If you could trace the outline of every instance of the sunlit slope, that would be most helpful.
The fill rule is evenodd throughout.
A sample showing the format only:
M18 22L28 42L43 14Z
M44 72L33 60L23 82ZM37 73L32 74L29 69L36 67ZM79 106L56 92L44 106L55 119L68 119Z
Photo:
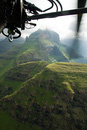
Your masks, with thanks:
M14 119L24 123L26 122L30 124L35 125L41 129L70 130L82 130L87 128L87 123L86 125L87 119L87 69L87 65L81 64L61 63L52 63L54 64L50 64L47 66L39 73L32 78L28 80L20 87L23 87L11 95L7 96L2 99L0 103L0 107L8 112Z
M18 65L12 68L0 78L0 98L6 95L8 95L14 92L15 91L16 91L20 88L22 83L28 79L29 79L31 78L45 68L46 65L47 67L48 63L44 61L38 61L36 62L29 62Z

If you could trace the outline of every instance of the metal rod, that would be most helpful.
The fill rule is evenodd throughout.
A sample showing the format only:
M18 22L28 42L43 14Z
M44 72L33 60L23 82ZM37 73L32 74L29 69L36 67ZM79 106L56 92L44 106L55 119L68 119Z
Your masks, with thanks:
M87 13L87 8L78 8L80 9L69 10L58 12L48 13L35 15L27 17L27 20L31 21L32 20L36 20L46 18L53 18L61 16L73 15L80 14Z

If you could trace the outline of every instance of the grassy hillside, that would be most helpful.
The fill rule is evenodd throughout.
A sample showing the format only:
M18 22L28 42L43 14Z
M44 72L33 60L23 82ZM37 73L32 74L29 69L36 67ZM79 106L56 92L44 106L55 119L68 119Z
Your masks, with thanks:
M43 61L39 61L35 62L30 62L21 64L12 68L0 78L0 98L6 95L8 95L14 92L15 91L16 91L20 88L22 83L28 79L29 79L31 78L42 70L44 69L44 67L48 65L48 63Z
M87 123L87 115L86 117L87 111L87 65L82 64L60 63L52 63L54 64L50 64L44 68L41 72L34 76L33 77L22 84L22 88L10 95L3 97L1 101L0 102L0 108L5 111L9 113L12 118L17 121L26 125L25 123L29 124L30 129L35 129L31 127L35 126L36 127L40 129L53 130L53 129L62 130L86 130L87 126L86 121Z
M40 30L30 35L32 36L26 39L26 42L22 45L17 44L15 45L7 45L6 47L1 43L0 54L0 109L0 129L3 130L16 130L14 129L21 130L50 130L83 130L87 129L86 123L87 119L86 115L87 113L87 80L86 82L87 76L87 65L81 64L64 63L60 63L48 64L47 62L51 63L54 62L60 62L62 61L69 62L69 59L72 58L69 53L69 51L73 53L75 58L80 56L75 52L74 54L67 46L61 45L59 37L57 33L48 30L42 31ZM6 46L6 41L5 44Z

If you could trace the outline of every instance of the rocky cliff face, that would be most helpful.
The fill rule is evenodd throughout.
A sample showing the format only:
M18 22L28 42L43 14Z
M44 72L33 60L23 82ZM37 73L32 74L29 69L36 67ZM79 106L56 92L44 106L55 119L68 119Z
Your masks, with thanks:
M60 49L64 47L61 46L59 35L55 32L48 30L43 30L45 31L39 30L37 31L32 34L31 34L29 38L27 36L26 41L24 45L24 48L26 48L26 50L23 50L23 51L19 57L18 56L17 63L19 59L19 62L34 61L48 61L53 62L60 61L64 62L62 61L67 61L68 63L68 59L66 55L64 55L64 52Z

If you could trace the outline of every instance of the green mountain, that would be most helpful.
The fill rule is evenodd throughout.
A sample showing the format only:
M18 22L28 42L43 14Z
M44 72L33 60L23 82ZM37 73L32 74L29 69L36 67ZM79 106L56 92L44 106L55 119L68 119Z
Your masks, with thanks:
M57 44L60 42L58 34L54 32L46 30L47 31L43 31L39 30L34 33L28 38L26 40L24 44L22 44L24 41L22 39L18 41L15 41L14 39L13 43L9 43L8 39L6 39L2 41L0 41L0 76L2 75L12 67L21 63L24 63L32 61L47 61L51 62L60 61L68 61L66 57L59 48Z
M32 61L48 61L52 62L61 61L67 61L68 63L68 59L66 55L62 49L61 51L62 46L61 48L60 42L59 35L56 33L52 31L47 30L41 31L43 30L40 30L36 31L37 32L31 34L29 38L27 36L26 41L21 52L18 56L16 60L16 63L20 63Z
M58 62L68 62L72 60L73 58L77 58L81 57L81 55L77 53L74 49L68 46L61 44L61 42L59 36L56 32L49 30L39 30L33 33L28 37L27 37L24 45L23 45L21 50L15 61L17 65L18 64L32 61L41 61Z
M19 64L34 61L47 61L51 63L54 62L67 62L71 61L73 57L76 58L78 58L80 55L73 50L72 48L68 47L65 45L61 44L59 36L56 32L48 30L38 30L30 35L30 37L27 37L25 42L24 43L24 39L20 39L19 41L15 41L14 39L13 43L9 43L7 39L4 39L6 40L0 42L0 76L2 75L12 67Z
M66 46L67 45L62 45L58 34L52 31L47 30L41 31L43 30L38 30L26 38L24 45L20 40L15 43L8 43L7 39L0 42L0 129L3 130L7 130L5 129L12 130L52 130L84 130L87 128L86 124L87 120L86 113L87 115L87 84L86 80L87 78L87 65L82 64L66 63L71 61L74 57L76 58L81 56L71 48Z
M85 64L64 63L55 63L47 65L42 71L41 71L30 79L25 82L21 85L21 88L10 95L8 95L2 98L0 102L0 112L1 118L0 116L1 121L0 122L4 121L4 127L1 123L0 126L3 130L6 128L11 129L15 128L19 130L23 129L24 125L25 126L25 130L29 129L33 130L37 129L39 130L43 129L50 130L48 129L54 130L52 129L59 130L85 130L87 127L87 123L86 125L87 119L87 115L86 117L87 111L87 80L86 82L87 76L87 65ZM9 121L10 123L12 122L11 126L9 126ZM4 118L6 117L6 123L4 119Z

